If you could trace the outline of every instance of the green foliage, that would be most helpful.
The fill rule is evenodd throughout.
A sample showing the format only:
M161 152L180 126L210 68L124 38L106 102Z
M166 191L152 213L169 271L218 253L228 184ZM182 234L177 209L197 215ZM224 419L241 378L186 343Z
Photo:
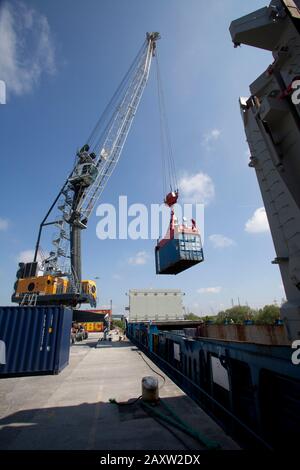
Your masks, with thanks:
M255 317L255 323L258 324L274 324L274 323L280 316L280 310L278 306L276 305L265 305L263 308L258 311Z
M226 323L233 324L243 324L245 320L252 320L256 324L274 324L276 320L280 317L280 308L276 305L265 305L264 307L258 310L253 309L248 306L235 306L224 311L220 311L217 316L215 323L218 324L222 324Z
M112 319L111 324L111 329L117 328L121 331L124 332L125 330L125 322L124 320Z
M202 320L205 322L209 322L209 321L214 323L216 322L216 318L218 317L214 316L211 316L205 315L207 316L202 317Z
M185 320L198 321L202 320L203 319L198 316L192 313L189 313L185 315L184 318Z
M253 320L255 315L255 311L248 306L235 306L233 307L228 309L224 311L220 311L217 316L216 323L218 324L222 324L225 322L237 324L243 324L245 320Z

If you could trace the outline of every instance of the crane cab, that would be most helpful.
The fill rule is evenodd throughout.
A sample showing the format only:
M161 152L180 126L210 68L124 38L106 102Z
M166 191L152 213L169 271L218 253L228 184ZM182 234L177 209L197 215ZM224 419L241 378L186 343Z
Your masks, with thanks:
M95 181L97 177L99 172L97 166L92 162L85 162L87 163L78 164L75 168L70 178L69 177L69 182L73 184L74 185L82 184L85 186L89 186Z

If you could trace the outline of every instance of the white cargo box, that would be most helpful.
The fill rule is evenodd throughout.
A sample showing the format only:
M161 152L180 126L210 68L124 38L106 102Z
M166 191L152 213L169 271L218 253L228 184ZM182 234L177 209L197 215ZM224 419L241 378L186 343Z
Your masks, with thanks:
M137 289L133 289L129 291L129 322L152 321L163 321L184 320L184 315L182 301L182 297L183 293L177 289L167 289L163 290L145 289L141 290Z

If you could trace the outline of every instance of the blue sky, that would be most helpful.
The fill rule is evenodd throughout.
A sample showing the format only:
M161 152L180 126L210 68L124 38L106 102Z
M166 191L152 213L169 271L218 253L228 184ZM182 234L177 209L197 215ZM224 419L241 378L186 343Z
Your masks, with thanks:
M160 63L170 130L179 180L189 181L192 189L189 195L200 202L205 201L205 262L176 276L157 276L154 272L154 240L99 240L96 236L97 215L93 214L83 238L83 269L85 278L98 277L99 305L107 305L112 298L116 314L122 312L127 302L125 294L129 288L181 288L186 294L184 302L188 309L199 314L211 314L231 305L231 299L257 307L284 298L279 270L270 263L275 255L254 171L248 168L248 151L238 105L238 96L248 96L248 85L273 61L270 53L245 47L234 49L228 29L232 20L268 4L268 0L213 0L209 3L197 0L84 0L38 1L14 2L1 2L0 19L0 78L7 84L7 105L0 105L1 153L0 253L0 304L9 304L18 259L33 249L39 223L73 165L75 149L83 144L143 41L146 31L159 31L162 37L158 44ZM120 161L99 202L117 204L119 195L127 195L129 203L162 203L162 184L155 71L153 66L150 78Z

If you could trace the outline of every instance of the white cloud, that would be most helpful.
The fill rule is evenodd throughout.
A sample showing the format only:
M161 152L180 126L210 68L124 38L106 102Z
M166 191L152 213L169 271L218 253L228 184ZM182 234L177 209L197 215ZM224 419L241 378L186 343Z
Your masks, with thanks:
M250 219L246 222L245 227L245 231L249 233L264 233L269 231L269 226L267 218L265 208L263 207L259 207L261 208L256 209L254 213Z
M217 294L221 292L222 287L218 286L216 287L207 287L198 289L197 292L201 294Z
M7 219L0 218L0 231L4 231L7 230L9 223Z
M225 248L230 246L235 245L235 243L232 239L220 234L213 234L209 236L209 239L212 243L215 248Z
M134 265L142 265L146 264L147 260L148 260L149 256L145 251L141 251L137 253L136 254L136 255L128 259L128 263Z
M220 130L215 128L204 134L202 141L202 145L206 146L205 147L209 148L211 143L214 141L218 140L220 138L221 132Z
M120 280L123 278L118 274L113 274L112 278L115 280Z
M18 262L23 262L25 263L32 262L34 257L34 250L25 250L20 252L17 258Z
M214 198L215 192L214 184L211 177L204 173L200 172L193 175L186 175L181 178L179 182L179 188L181 195L186 202L195 203L202 203L207 204Z
M20 1L14 1L10 3L6 2L0 11L0 68L1 74L0 78L5 81L8 92L20 95L31 91L34 85L38 83L43 72L53 74L55 71L54 47L50 28L46 17L24 3Z
M21 251L17 257L17 262L22 262L24 263L33 262L35 251L36 250L29 249L27 250L25 250ZM38 263L41 263L46 256L48 256L48 253L43 253L43 255L42 256L39 250L37 258Z

